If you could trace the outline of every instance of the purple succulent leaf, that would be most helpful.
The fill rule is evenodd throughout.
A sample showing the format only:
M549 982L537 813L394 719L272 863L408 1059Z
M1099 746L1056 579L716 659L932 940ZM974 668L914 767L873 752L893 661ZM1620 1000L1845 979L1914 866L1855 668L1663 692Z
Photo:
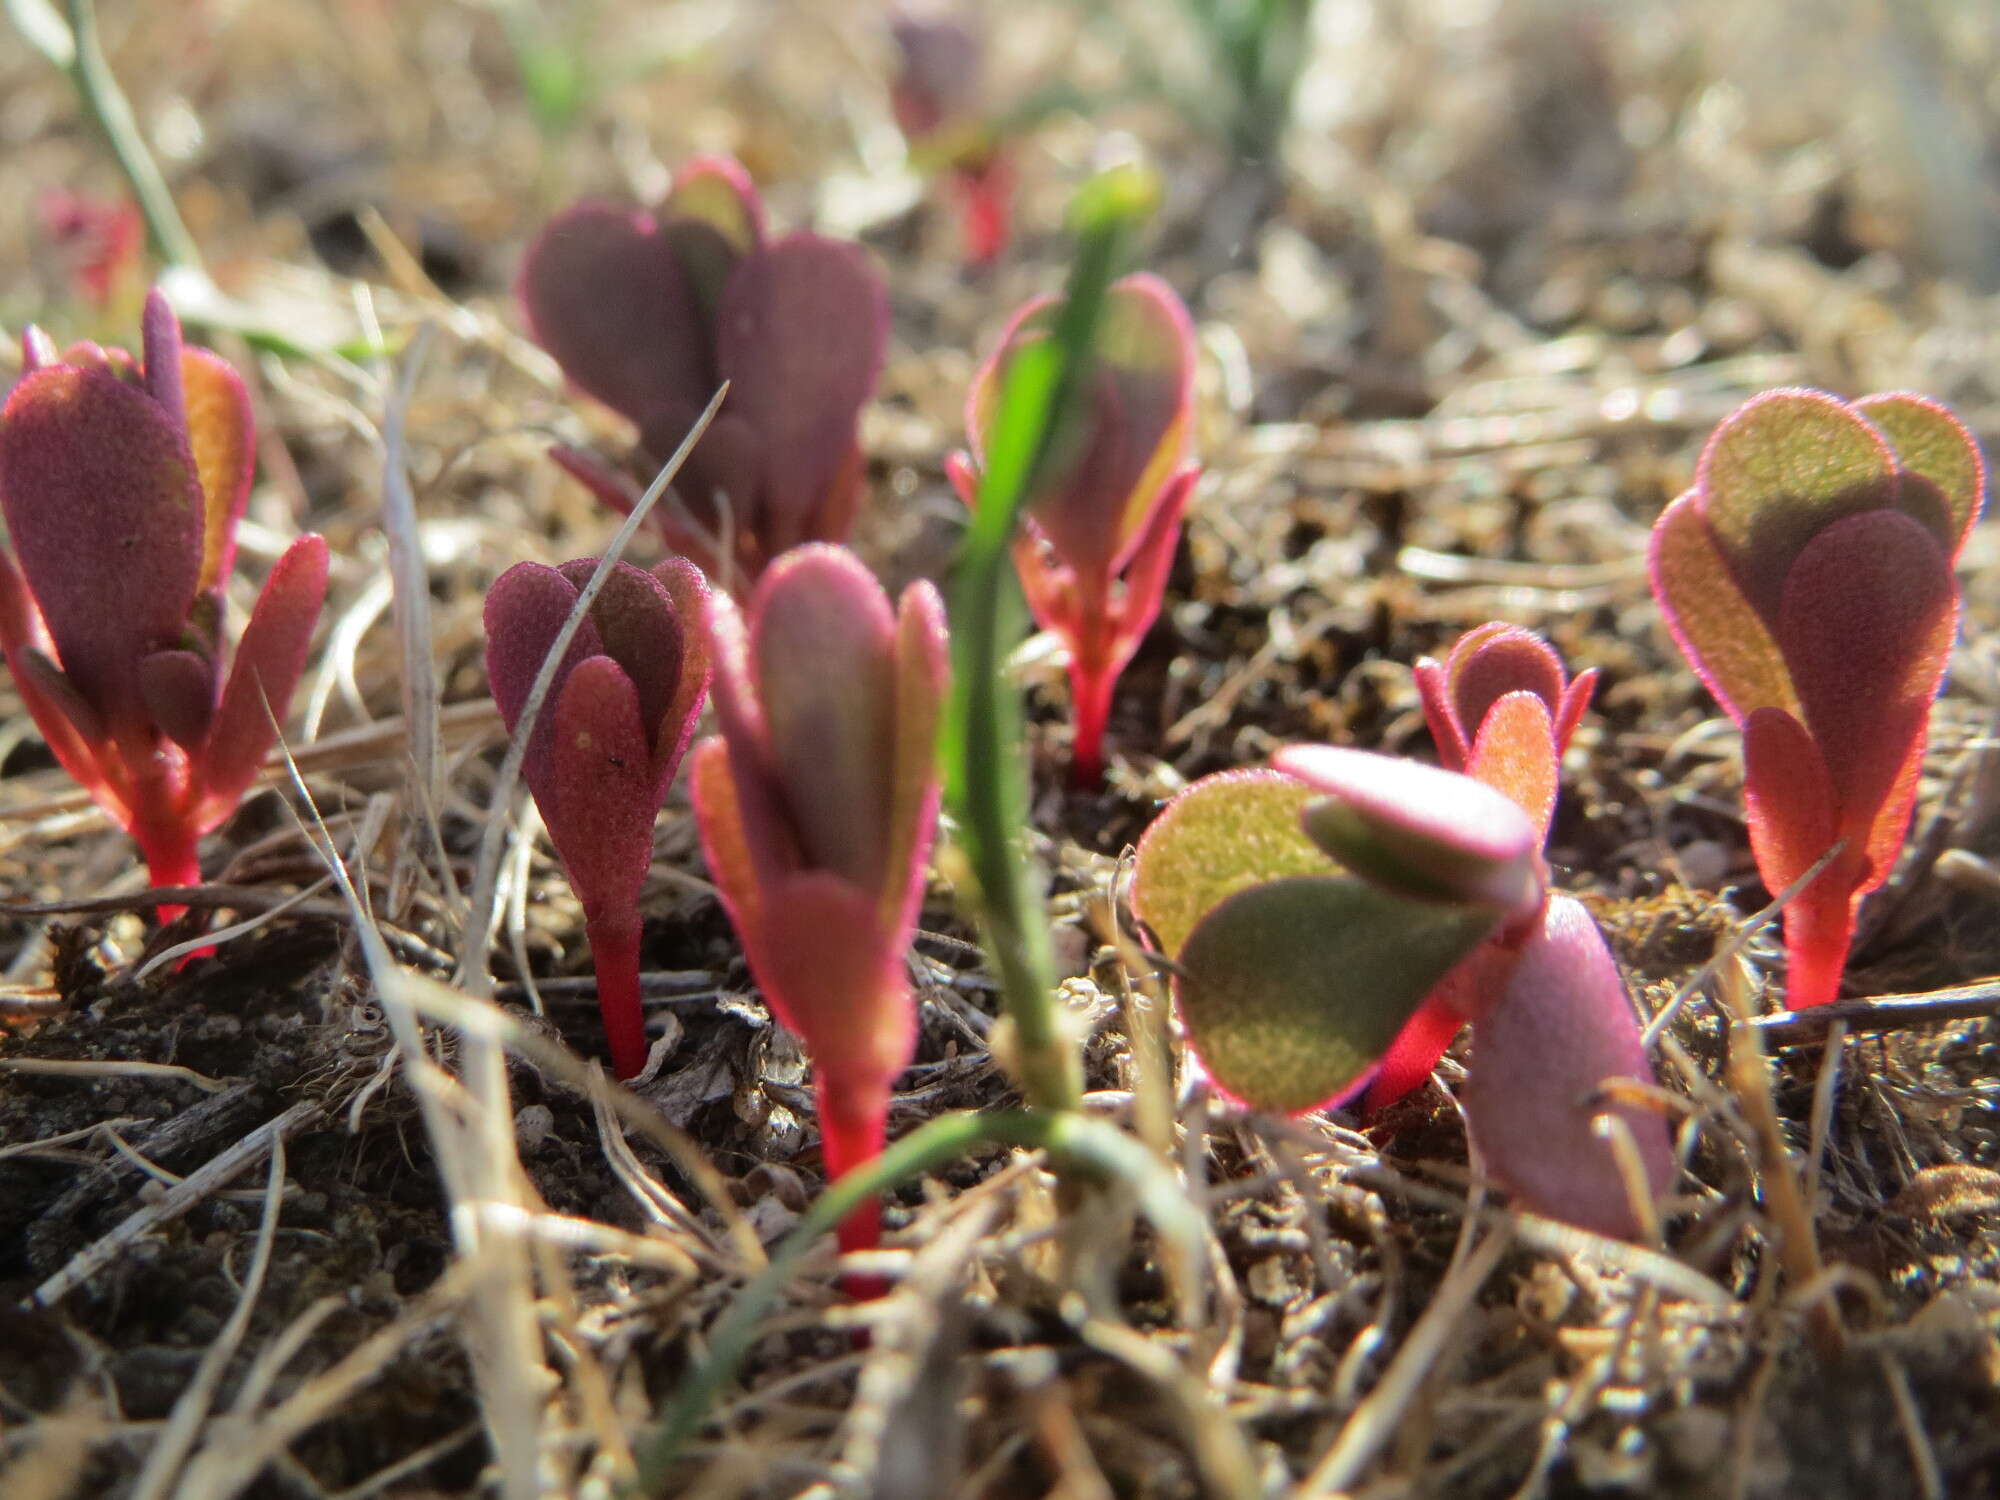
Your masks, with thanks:
M650 863L653 831L667 788L655 769L637 688L618 662L608 655L594 655L579 663L564 679L548 714L553 731L549 749L548 798L536 795L551 837L580 900L589 914L626 912L638 899Z
M194 821L205 832L228 816L254 778L284 719L305 666L312 635L324 601L328 574L328 547L322 537L310 533L294 540L270 572L241 635L198 768L202 796Z
M755 433L762 452L763 491L754 525L768 557L820 532L818 516L832 500L855 447L858 418L880 375L890 318L884 286L859 246L798 233L744 259L726 286L717 337L719 369L730 382L729 406ZM747 497L735 496L740 519Z
M164 294L156 288L149 292L142 313L142 344L145 388L166 414L172 424L185 432L187 425L187 412L182 383L182 337L180 324Z
M1581 673L1571 681L1556 711L1554 731L1558 755L1566 752L1593 694L1601 673L1597 668L1591 668Z
M103 743L108 735L102 719L74 688L49 654L52 647L33 599L9 551L0 546L0 649L13 672L19 695L53 754L70 774L123 823L123 803L106 785L93 748Z
M192 753L200 748L212 725L217 705L217 683L214 662L196 651L176 649L153 653L140 661L138 678L141 694L156 724L167 737Z
M896 740L895 619L880 585L856 557L842 548L816 544L789 552L767 570L754 595L750 612L749 656L765 720L766 750L807 865L838 873L864 891L880 892L887 877Z
M1601 1114L1621 1119L1633 1136L1645 1180L1643 1187L1656 1201L1670 1189L1677 1171L1666 1126L1658 1112L1606 1101L1599 1091L1608 1079L1652 1083L1652 1071L1617 968L1589 911L1567 895L1551 895L1535 930L1520 949L1505 992L1474 1028L1471 1061L1463 1098L1469 1129L1487 1169L1531 1210L1607 1235L1632 1238L1642 1228L1611 1147L1592 1122Z
M705 617L712 672L711 695L721 733L696 748L694 790L713 873L720 889L738 892L730 912L739 932L745 929L736 909L756 906L758 891L807 864L771 759L769 730L751 664L749 629L731 597L718 591L710 594ZM721 832L713 836L707 831L712 817ZM727 856L728 869L718 867L718 858ZM713 814L702 800L714 803Z
M1117 631L1123 647L1119 668L1128 662L1159 614L1177 548L1181 526L1201 470L1190 466L1169 481L1147 520L1125 565L1122 595L1115 610Z
M1882 806L1912 755L1921 755L1929 715L1956 632L1959 594L1948 556L1929 529L1902 511L1884 510L1840 519L1811 539L1786 578L1776 632L1798 689L1806 723L1832 777L1836 800L1847 817L1865 817Z
M668 594L681 630L679 672L672 699L653 729L653 755L664 781L670 783L685 753L708 693L712 673L705 623L706 610L711 591L701 570L684 558L670 558L655 566L651 575Z
M0 415L0 498L17 558L68 678L112 722L145 713L137 679L137 663L152 651L177 645L196 592L200 561L201 499L185 438L155 399L108 371L46 366L16 385Z
M964 24L951 18L899 16L891 20L891 32L899 53L900 68L893 84L892 103L899 128L912 143L920 142L948 123L978 110L983 47L978 36Z
M763 894L763 909L772 919L753 929L738 928L761 991L785 1024L806 1040L816 1069L836 1080L841 1091L892 1081L909 1063L916 1040L916 1008L910 1004L902 962L909 936L908 926L885 927L874 897L829 870L803 870L781 877Z
M590 607L589 622L594 629L597 650L616 663L635 688L638 716L649 745L674 704L684 665L686 628L665 586L649 573L623 562L615 565ZM573 589L572 601L582 591L600 563L595 559L580 559L561 564L557 570Z
M1184 464L1190 424L1195 364L1193 328L1177 296L1157 277L1141 273L1114 284L1106 298L1096 343L1096 360L1078 408L1062 421L1028 509L1065 562L1080 574L1108 578L1126 565L1167 482ZM977 460L1011 362L1023 348L1050 338L1061 307L1058 298L1041 298L1024 306L1004 331L996 353L979 372L968 399L967 428Z
M1466 634L1453 648L1447 664L1452 706L1467 741L1473 739L1492 705L1510 692L1528 691L1542 698L1553 718L1562 702L1568 679L1560 660L1543 639L1521 628L1494 622Z
M646 215L586 201L552 219L529 250L516 289L535 340L555 358L573 384L645 429L661 410L677 405L702 409L716 387L715 335L668 236Z
M580 590L556 569L525 561L503 572L488 592L483 611L488 679L494 700L510 732L514 730L543 662L575 605ZM553 796L552 767L553 708L565 678L583 660L602 651L595 628L588 616L579 627L555 675L522 757L522 776L539 802Z
M934 585L921 580L907 587L898 604L894 650L895 738L889 777L888 848L885 856L879 920L887 931L905 931L914 923L921 898L941 794L937 752L938 731L949 671L944 605Z

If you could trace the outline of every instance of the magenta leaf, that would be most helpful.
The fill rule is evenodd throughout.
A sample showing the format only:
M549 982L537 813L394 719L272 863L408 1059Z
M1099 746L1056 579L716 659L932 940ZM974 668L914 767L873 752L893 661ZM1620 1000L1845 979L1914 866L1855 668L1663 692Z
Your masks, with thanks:
M1308 836L1348 868L1404 899L1481 906L1510 918L1533 910L1541 900L1545 880L1538 830L1515 802L1467 776L1368 752L1327 746L1292 746L1275 756L1274 766L1326 795L1305 809L1301 820Z
M760 201L739 165L709 158L685 168L656 216L587 203L571 208L547 225L525 260L517 289L532 332L576 386L628 418L639 433L638 472L628 477L567 452L557 459L609 502L625 508L685 438L724 378L730 395L674 481L678 502L655 511L666 537L731 588L748 588L772 557L804 540L842 540L852 525L863 475L857 435L860 413L879 379L890 313L882 281L859 247L804 233L768 240Z
M646 1050L638 987L639 927L638 900L651 859L653 829L706 695L710 665L694 621L707 602L707 589L692 565L674 558L649 573L624 562L614 564L554 674L523 754L522 772L584 910L598 978L599 1000L618 1077L632 1077L644 1066ZM515 731L536 677L598 563L586 558L555 567L520 563L495 580L485 605L487 675L504 722Z
M1605 1097L1607 1082L1653 1083L1653 1075L1620 975L1593 918L1575 899L1555 893L1514 958L1504 992L1474 1028L1472 1057L1463 1096L1470 1136L1487 1168L1528 1209L1607 1235L1632 1238L1644 1228L1610 1144L1594 1123L1603 1115L1623 1122L1637 1149L1642 1191L1657 1201L1674 1181L1675 1165L1666 1125L1659 1112Z

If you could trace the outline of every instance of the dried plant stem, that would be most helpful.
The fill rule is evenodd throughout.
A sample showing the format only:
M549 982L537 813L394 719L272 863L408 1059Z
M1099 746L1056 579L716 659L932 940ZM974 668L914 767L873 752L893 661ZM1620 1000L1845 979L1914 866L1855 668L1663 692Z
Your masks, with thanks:
M1806 1194L1793 1167L1770 1083L1769 1068L1760 1033L1749 1022L1746 986L1738 980L1740 968L1726 970L1717 988L1730 1019L1726 1076L1755 1138L1762 1161L1761 1182L1766 1203L1778 1233L1781 1264L1795 1289L1815 1284L1824 1271ZM1846 1343L1836 1300L1827 1296L1816 1301L1808 1314L1812 1336L1821 1354L1829 1359L1839 1356Z

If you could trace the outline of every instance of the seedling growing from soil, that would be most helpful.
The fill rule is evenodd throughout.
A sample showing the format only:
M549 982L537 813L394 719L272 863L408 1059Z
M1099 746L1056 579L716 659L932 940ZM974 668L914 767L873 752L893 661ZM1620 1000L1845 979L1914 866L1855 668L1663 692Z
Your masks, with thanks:
M1076 399L1060 414L1048 457L1037 471L1013 552L1031 613L1068 646L1075 726L1072 772L1077 785L1096 786L1103 771L1103 736L1116 681L1157 616L1187 503L1199 470L1187 458L1193 412L1195 341L1187 312L1171 288L1154 276L1141 273L1116 282L1105 295L1090 365L1078 375ZM1053 297L1032 302L1018 312L972 386L966 417L972 452L949 460L950 475L968 505L976 505L991 427L1009 367L1054 336L1064 301Z
M881 1153L893 1082L910 1062L917 1033L904 964L920 904L939 803L936 740L948 669L942 603L929 583L911 584L895 609L868 570L846 549L820 544L796 549L769 568L748 602L748 623L726 596L712 596L707 613L716 673L715 700L721 733L697 747L691 768L694 803L709 867L772 1013L803 1039L812 1058L826 1169L832 1179ZM879 1205L871 1201L841 1224L838 1242L847 1250L871 1248L879 1241Z
M1638 1234L1643 1224L1598 1117L1615 1116L1633 1138L1647 1191L1657 1195L1672 1178L1672 1157L1661 1119L1602 1096L1607 1080L1652 1078L1617 970L1590 915L1573 899L1547 891L1537 820L1508 796L1466 775L1353 750L1301 745L1281 752L1270 771L1228 772L1195 782L1172 803L1141 840L1133 902L1174 967L1174 995L1195 1051L1218 1088L1245 1105L1296 1114L1343 1101L1359 1090L1427 995L1448 995L1475 1029L1466 1105L1472 1137L1488 1170L1530 1208L1607 1234Z
M1743 732L1746 816L1753 855L1767 888L1784 891L1838 844L1838 853L1783 913L1793 1010L1835 1000L1862 897L1885 882L1907 832L1927 740L1928 719L1956 632L1960 601L1953 565L1982 503L1985 473L1975 442L1942 406L1919 396L1887 393L1848 403L1811 390L1778 390L1754 398L1716 428L1701 457L1694 487L1662 512L1649 549L1652 584L1670 629L1700 678Z
M616 1075L627 1079L642 1071L647 1053L639 986L641 924L637 903L651 859L654 826L705 700L711 671L701 617L710 592L697 568L683 559L669 559L649 573L627 563L616 563L565 653L532 728L521 770L584 910L602 1014ZM530 562L514 566L496 581L485 602L486 662L494 699L510 732L515 731L538 673L598 563L587 558L552 568Z
M1444 768L1464 773L1504 793L1527 813L1545 843L1557 795L1560 761L1594 687L1598 673L1589 670L1571 681L1555 651L1529 631L1495 622L1462 636L1443 662L1424 657L1414 669L1422 707ZM1363 1112L1371 1118L1415 1089L1430 1075L1465 1019L1469 1001L1451 992L1475 981L1470 966L1463 973L1456 971L1424 1003L1392 1044L1365 1098Z
M891 95L892 109L917 167L941 172L962 206L966 261L977 266L989 265L1003 253L1008 241L1013 168L982 94L984 51L980 36L965 23L948 17L903 15L890 23L900 62Z
M253 480L254 446L249 402L237 373L209 351L183 347L178 320L157 291L145 302L143 360L85 343L60 354L37 329L23 337L23 374L0 412L0 497L14 553L0 549L0 642L21 697L56 758L140 847L156 886L198 884L197 840L228 818L256 776L301 674L327 581L327 548L317 535L298 538L273 567L225 672L225 595L237 526ZM182 908L162 905L160 917L170 921Z
M656 510L668 542L728 588L746 589L774 556L807 540L843 541L854 520L864 471L856 424L882 367L889 317L884 286L859 246L801 232L774 239L767 234L763 205L745 173L733 161L705 159L686 167L656 215L586 201L555 217L530 248L517 288L533 334L577 387L629 419L638 430L639 479L565 446L553 450L556 460L608 503L629 511L652 473L677 447L722 381L730 382L726 402L674 481L680 506Z

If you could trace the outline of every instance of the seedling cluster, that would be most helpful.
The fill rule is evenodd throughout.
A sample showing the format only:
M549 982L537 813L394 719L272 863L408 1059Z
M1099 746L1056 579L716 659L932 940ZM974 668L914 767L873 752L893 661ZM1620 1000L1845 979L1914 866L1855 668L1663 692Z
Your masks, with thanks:
M743 169L713 158L689 165L656 213L583 203L558 215L529 250L518 286L525 322L577 389L626 419L637 436L631 463L558 448L562 467L623 510L726 386L656 513L673 556L648 569L592 559L509 568L485 600L486 672L536 805L583 909L614 1072L633 1079L645 1068L640 907L657 822L712 690L717 732L693 750L690 796L709 870L765 1002L810 1052L827 1172L854 1173L882 1152L892 1091L918 1039L907 965L947 783L966 856L951 868L994 953L1010 1010L994 1040L1040 1120L1074 1118L1080 1064L1054 1003L1039 879L1020 851L1026 779L1001 658L1011 648L1007 556L1030 613L1068 654L1075 783L1100 783L1117 681L1158 616L1194 489L1197 343L1186 307L1158 276L1116 273L1147 193L1130 178L1109 179L1078 210L1079 255L1069 288L1020 308L973 381L950 478L967 505L970 540L951 618L927 581L891 600L846 540L866 475L858 424L882 366L889 319L883 282L860 247L803 231L776 237ZM1413 670L1439 766L1311 743L1193 783L1161 810L1140 842L1131 892L1193 1054L1213 1089L1246 1108L1292 1114L1350 1103L1385 1128L1467 1024L1473 1034L1461 1099L1477 1162L1525 1208L1613 1237L1653 1235L1676 1163L1631 994L1586 904L1557 888L1545 856L1563 767L1596 682L1526 630L1495 621ZM1885 881L1909 826L1927 725L1959 618L1953 564L1984 496L1979 452L1950 414L1924 398L1773 391L1718 427L1691 489L1660 516L1650 564L1665 623L1743 736L1748 840L1774 893L1819 867L1785 911L1790 1004L1822 1005L1838 992L1861 898ZM223 605L254 460L248 401L228 364L192 348L159 293L146 302L141 358L84 345L60 355L34 330L0 422L0 494L13 550L0 553L0 647L54 755L137 841L160 885L197 881L196 840L228 816L254 780L300 677L327 580L326 546L310 535L290 544L231 652ZM905 26L900 114L916 140L956 131L976 60L970 39ZM846 1249L875 1246L880 1214L867 1199L839 1227Z

